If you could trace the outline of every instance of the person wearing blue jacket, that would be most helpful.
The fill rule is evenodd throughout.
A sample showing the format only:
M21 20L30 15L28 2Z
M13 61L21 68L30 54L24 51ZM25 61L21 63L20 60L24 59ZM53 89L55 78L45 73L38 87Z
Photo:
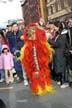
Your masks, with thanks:
M24 80L23 76L22 65L20 59L17 58L21 55L20 54L19 50L16 50L14 47L12 50L14 63L14 67L18 77L19 77L19 78L18 82L22 82Z
M13 50L11 49L16 48L16 50L21 50L22 46L23 48L24 42L23 36L24 38L23 33L20 29L19 31L18 24L16 23L12 23L11 27L12 25L12 31L9 31L6 36L8 40L10 48L11 53L12 51Z

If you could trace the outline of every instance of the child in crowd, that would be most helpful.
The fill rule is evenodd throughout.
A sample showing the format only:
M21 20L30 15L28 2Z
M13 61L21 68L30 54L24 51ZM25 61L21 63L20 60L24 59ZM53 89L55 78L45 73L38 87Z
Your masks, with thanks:
M21 62L19 58L20 54L19 50L16 50L14 47L12 50L14 63L14 67L18 77L17 78L17 82L22 82L23 80L23 75L21 74L23 74L22 70L22 66Z
M2 48L2 55L3 61L3 65L5 72L5 79L7 84L9 84L11 81L11 84L14 80L13 78L13 74L12 70L14 66L13 59L13 57L9 50L8 46L7 45L3 45Z

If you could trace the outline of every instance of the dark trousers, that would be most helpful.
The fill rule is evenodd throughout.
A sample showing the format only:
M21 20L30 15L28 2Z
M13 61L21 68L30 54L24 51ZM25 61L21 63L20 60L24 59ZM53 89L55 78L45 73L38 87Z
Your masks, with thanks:
M23 76L23 72L22 71L18 71L20 72L17 72L17 76L18 76L20 80L24 80Z
M60 81L62 85L65 81L65 78L64 73L57 73L56 76L57 81Z

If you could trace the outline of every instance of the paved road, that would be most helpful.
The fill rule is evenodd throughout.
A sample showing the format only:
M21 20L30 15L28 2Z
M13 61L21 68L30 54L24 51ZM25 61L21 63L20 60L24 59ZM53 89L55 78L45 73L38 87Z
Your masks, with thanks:
M68 88L64 89L59 88L54 82L54 84L56 91L56 93L54 94L48 94L44 96L33 96L31 93L29 86L27 87L24 86L23 83L17 84L12 84L8 86L4 84L1 84L0 82L0 98L3 99L7 106L7 108L72 108L72 88ZM1 108L1 105L0 107Z

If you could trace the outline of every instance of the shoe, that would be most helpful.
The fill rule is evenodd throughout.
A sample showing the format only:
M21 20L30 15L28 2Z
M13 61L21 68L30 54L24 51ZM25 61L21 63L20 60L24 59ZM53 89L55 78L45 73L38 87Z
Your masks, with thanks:
M14 78L9 78L9 82L12 83L14 82Z
M19 80L14 81L17 83L22 83L22 80L19 79Z
M10 81L9 83L9 80L6 80L6 84L9 85Z
M15 78L18 80L19 80L19 77Z
M28 86L28 81L26 80L24 80L24 85L27 86Z
M0 82L3 82L4 80L5 79L0 79Z
M61 88L65 88L69 87L69 84L67 83L65 83L60 86Z
M61 85L61 82L59 81L58 80L57 85Z

